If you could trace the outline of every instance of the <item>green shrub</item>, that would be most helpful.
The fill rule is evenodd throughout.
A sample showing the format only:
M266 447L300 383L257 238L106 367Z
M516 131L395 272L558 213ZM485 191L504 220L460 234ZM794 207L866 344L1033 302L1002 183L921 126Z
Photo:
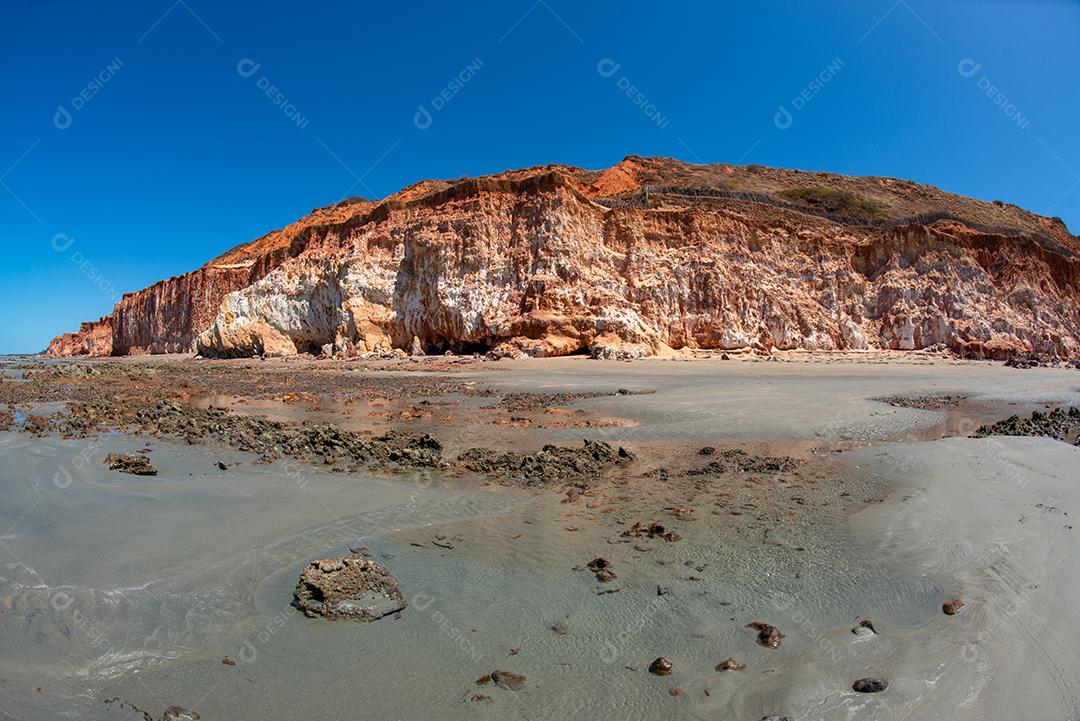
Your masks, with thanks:
M799 201L811 207L827 211L831 213L857 219L871 219L884 217L886 214L883 208L874 203L851 192L822 187L790 188L779 193L789 200Z

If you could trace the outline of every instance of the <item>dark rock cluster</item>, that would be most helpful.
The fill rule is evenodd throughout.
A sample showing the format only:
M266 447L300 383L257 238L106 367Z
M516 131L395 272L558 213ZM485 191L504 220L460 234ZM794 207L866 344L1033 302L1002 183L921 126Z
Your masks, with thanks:
M458 457L457 463L465 469L497 478L505 483L517 483L530 486L556 482L569 482L595 477L613 467L631 462L634 457L631 452L621 447L617 449L603 441L586 439L582 447L574 448L545 445L541 451L534 453L501 452L485 448L475 448L467 450Z

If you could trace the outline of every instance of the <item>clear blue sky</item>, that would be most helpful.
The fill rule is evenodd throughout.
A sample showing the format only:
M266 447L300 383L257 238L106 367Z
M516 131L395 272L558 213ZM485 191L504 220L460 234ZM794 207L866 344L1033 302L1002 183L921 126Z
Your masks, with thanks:
M4 0L0 12L0 47L6 71L0 77L0 231L6 256L0 274L0 352L40 351L52 336L109 312L116 295L195 268L218 253L348 195L384 196L418 179L474 175L555 161L600 169L630 154L673 156L687 161L745 163L915 179L978 198L1009 200L1043 214L1058 215L1080 233L1080 3L1076 0L845 0L756 0L672 3L594 0L510 0L462 3L422 0L406 3L171 0ZM413 121L422 105L431 116L424 130ZM267 84L279 89L278 103L265 94Z

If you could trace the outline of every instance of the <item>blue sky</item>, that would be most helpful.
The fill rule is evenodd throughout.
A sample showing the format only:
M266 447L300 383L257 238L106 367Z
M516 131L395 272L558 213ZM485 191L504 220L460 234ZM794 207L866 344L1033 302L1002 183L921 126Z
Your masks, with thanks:
M485 3L379 3L174 0L5 0L0 11L0 48L6 70L0 78L0 232L7 258L0 273L0 353L38 351L55 335L109 312L117 295L195 268L220 252L348 195L384 196L415 180L473 175L554 162L601 169L630 154L671 156L693 162L746 163L915 179L978 198L1008 200L1080 228L1080 6L1078 0L901 0L686 2L515 0Z

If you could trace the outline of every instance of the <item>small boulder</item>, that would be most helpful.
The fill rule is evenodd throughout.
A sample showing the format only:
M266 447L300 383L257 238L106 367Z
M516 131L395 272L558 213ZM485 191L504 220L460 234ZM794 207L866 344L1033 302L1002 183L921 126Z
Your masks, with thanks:
M604 582L608 582L617 578L611 567L611 562L606 559L601 557L597 557L588 563L587 567L594 572L598 581Z
M777 628L767 623L754 621L746 626L752 628L758 631L758 642L765 647L776 649L780 646L783 635Z
M944 614L949 615L954 615L965 605L963 601L959 599L953 599L943 604L942 609Z
M384 565L362 555L347 555L340 558L312 561L302 572L294 593L294 605L309 617L321 616L331 619L348 619L369 622L402 610L406 605L406 601L398 586L398 582Z
M490 674L491 678L495 685L506 690L514 691L518 691L522 690L527 679L526 676L506 671L495 670Z
M861 619L856 626L852 628L852 633L861 638L869 637L875 635L877 632L875 627L871 620L867 619Z
M888 688L889 682L882 679L866 678L855 680L852 686L853 690L860 693L877 693L883 691Z
M747 664L738 662L729 657L716 666L715 671L722 672L733 670L737 671L747 669Z
M673 669L672 663L664 657L658 657L649 665L649 671L654 674L660 676L666 676L671 674Z
M640 522L635 522L632 527L623 531L621 535L624 537L645 537L652 538L659 537L669 542L674 542L680 540L679 534L668 530L661 524L656 522L646 525Z
M138 454L109 454L105 460L107 467L111 470L137 475L150 476L157 475L158 471L151 464L149 460L146 456Z

